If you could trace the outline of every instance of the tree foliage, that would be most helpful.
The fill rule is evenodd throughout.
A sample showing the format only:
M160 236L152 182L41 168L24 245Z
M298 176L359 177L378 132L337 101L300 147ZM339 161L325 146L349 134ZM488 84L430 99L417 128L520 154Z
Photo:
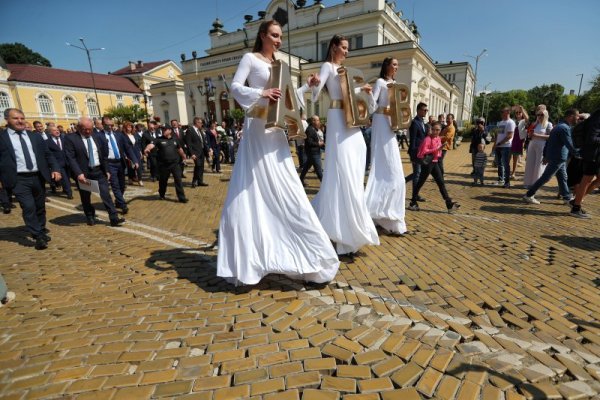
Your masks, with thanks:
M595 77L591 80L591 88L581 96L575 101L575 105L580 111L587 112L591 113L600 108L600 69L597 69L597 73Z
M146 110L141 107L137 104L126 106L120 105L113 107L108 108L105 113L105 115L111 117L116 122L120 124L126 121L134 123L141 121L145 121L148 117Z
M49 60L21 43L5 43L0 45L0 55L7 64L25 64L38 65L50 67L52 66Z
M232 109L231 114L232 118L234 118L236 122L241 122L243 119L245 115L244 111L241 109L237 108L233 110Z

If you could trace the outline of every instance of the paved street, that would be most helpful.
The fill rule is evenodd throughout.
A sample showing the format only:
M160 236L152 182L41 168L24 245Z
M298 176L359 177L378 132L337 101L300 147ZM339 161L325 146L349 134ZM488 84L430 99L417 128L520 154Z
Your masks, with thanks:
M109 228L107 214L99 214L105 224L88 227L78 201L54 195L46 205L52 240L46 251L36 251L26 234L18 207L9 215L0 215L0 269L11 290L17 293L16 301L0 309L0 399L134 399L167 398L207 400L242 399L312 400L331 399L366 400L417 399L561 399L598 398L600 391L600 195L591 195L584 206L594 219L582 220L568 216L569 208L556 199L556 182L538 192L539 206L522 204L521 169L514 188L471 187L468 145L448 153L445 165L449 194L463 205L457 214L449 215L434 183L427 182L422 193L427 199L419 212L407 211L408 233L402 237L381 236L381 246L363 248L353 263L343 263L334 282L316 288L281 276L269 276L256 286L235 288L216 276L216 231L227 187L227 165L223 175L207 174L208 187L186 188L189 204L177 204L173 186L168 188L167 201L159 201L155 182L128 188L129 212L123 228ZM309 172L307 193L313 197L320 182ZM490 183L495 179L492 167L485 172Z

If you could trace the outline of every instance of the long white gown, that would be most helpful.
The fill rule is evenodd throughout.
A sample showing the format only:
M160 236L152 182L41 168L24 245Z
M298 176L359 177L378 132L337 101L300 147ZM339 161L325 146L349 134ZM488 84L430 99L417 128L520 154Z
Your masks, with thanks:
M368 244L379 245L379 240L377 231L367 208L364 193L364 174L366 158L366 146L361 130L357 128L347 128L342 110L330 108L327 115L327 125L324 170L323 179L319 191L312 201L313 206L322 224L330 239L336 243L337 254L343 254L355 252L363 246ZM339 76L337 72L338 66L326 61L320 69L321 84L313 89L313 101L316 101L322 88L326 85L331 100L341 100L342 96Z
M334 278L339 267L339 260L329 239L310 204L295 168L284 131L277 129L265 129L265 119L246 117L243 130L244 134L240 144L220 222L217 275L235 284L255 284L271 272L318 283L329 282ZM266 106L269 100L260 96L269 79L271 66L250 52L243 56L231 86L233 97L246 110L255 103ZM246 79L251 87L245 86Z
M407 231L405 220L405 201L406 191L405 178L397 139L395 134L391 129L391 122L390 117L384 114L376 113L373 116L371 140L371 167L365 193L367 206L371 216L376 224L391 232L403 234ZM389 107L387 81L379 77L373 88L373 96L379 107Z
M529 187L533 185L541 176L545 170L546 166L542 164L543 156L543 150L547 141L540 138L535 138L530 141L527 149L526 162L524 176L524 186ZM553 128L552 122L549 122L545 129L541 124L537 123L534 129L534 133L548 135Z

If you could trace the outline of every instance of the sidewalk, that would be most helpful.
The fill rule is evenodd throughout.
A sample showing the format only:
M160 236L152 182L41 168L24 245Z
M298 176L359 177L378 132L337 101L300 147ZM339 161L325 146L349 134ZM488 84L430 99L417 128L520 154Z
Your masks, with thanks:
M569 208L556 199L556 182L538 192L539 206L523 204L522 169L513 188L471 187L468 145L447 154L445 165L449 194L463 205L457 214L449 215L434 183L428 181L421 192L426 199L419 212L406 211L408 233L402 237L381 236L381 246L364 247L354 263L342 264L334 282L318 288L279 276L269 276L256 286L235 288L216 276L216 231L227 188L227 175L206 174L207 187L185 188L189 204L177 204L173 186L168 188L167 201L158 201L157 183L128 187L129 213L122 229L105 225L87 226L77 198L51 197L47 209L52 239L46 251L36 251L26 235L18 207L10 215L0 215L0 270L17 299L0 310L0 399L72 398L87 399L291 399L485 399L592 398L600 393L600 196L590 195L584 207L594 218L582 221L568 215ZM318 189L318 179L309 172L307 193L312 197ZM494 168L486 171L490 184L495 178ZM405 173L411 173L410 164L404 163Z

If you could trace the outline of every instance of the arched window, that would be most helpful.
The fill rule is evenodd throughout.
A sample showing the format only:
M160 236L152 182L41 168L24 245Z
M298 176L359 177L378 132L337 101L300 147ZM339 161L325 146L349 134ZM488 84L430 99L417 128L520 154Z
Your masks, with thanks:
M0 92L0 113L3 113L5 109L10 108L10 103L8 94L4 92Z
M88 112L89 116L94 117L98 117L100 116L97 103L96 103L95 99L91 98L88 98L86 102L87 104Z
M66 96L63 100L67 116L68 115L76 115L78 114L76 104L74 98L70 96Z
M41 114L53 114L53 108L52 101L48 96L44 94L40 94L38 97L38 101Z

